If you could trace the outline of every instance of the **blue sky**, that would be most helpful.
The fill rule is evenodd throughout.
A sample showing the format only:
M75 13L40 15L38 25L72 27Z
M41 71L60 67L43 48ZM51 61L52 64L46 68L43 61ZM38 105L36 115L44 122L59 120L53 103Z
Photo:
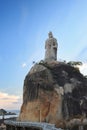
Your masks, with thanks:
M19 108L21 103L23 84L23 83L25 76L29 71L32 65L33 60L34 61L38 62L39 60L44 59L45 48L44 50L45 40L47 39L49 30L50 31L52 31L55 38L57 38L58 44L58 60L62 59L63 60L69 61L74 60L79 60L85 63L85 67L81 69L84 74L87 74L87 0L0 0L0 74L0 90L2 97L0 101L1 102L3 102L1 107L5 107L7 109L11 109L15 108L15 103L18 109ZM8 104L8 100L4 100L7 99L5 98L12 99L12 100L10 104ZM7 101L8 106L4 104L6 104Z

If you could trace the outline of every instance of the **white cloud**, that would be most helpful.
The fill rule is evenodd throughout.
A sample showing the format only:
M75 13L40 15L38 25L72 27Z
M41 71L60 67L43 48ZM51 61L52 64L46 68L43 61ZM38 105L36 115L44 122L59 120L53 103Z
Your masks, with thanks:
M80 71L83 75L87 75L87 63L86 62L84 63L80 66L79 67Z
M23 99L19 96L13 95L11 95L7 93L0 92L0 108L7 109L20 109L21 104L22 100Z
M25 63L24 63L22 64L22 68L24 68L28 65Z

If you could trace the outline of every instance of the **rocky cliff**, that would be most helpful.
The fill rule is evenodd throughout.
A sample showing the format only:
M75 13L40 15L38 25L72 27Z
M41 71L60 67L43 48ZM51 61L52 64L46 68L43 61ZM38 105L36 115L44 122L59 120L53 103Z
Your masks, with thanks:
M28 121L47 122L56 124L57 127L64 127L65 123L70 120L73 119L80 118L78 119L86 118L87 114L87 79L80 73L78 69L71 66L67 64L63 63L53 62L55 63L49 63L49 64L42 62L44 63L39 63L34 65L31 69L30 71L25 78L24 82L23 93L23 102L20 113L19 118L19 120L24 121Z

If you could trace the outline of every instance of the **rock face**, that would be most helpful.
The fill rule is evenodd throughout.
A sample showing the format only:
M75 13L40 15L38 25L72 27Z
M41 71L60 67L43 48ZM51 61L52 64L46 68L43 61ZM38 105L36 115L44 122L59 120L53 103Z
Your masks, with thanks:
M78 69L73 67L69 65L68 64L55 62L56 63L49 63L51 64L44 63L40 63L33 66L30 71L25 78L24 82L23 95L23 102L20 113L19 118L20 121L25 121L44 122L52 123L56 124L57 127L62 127L64 122L65 121L79 117L79 118L87 116L87 79L80 73Z

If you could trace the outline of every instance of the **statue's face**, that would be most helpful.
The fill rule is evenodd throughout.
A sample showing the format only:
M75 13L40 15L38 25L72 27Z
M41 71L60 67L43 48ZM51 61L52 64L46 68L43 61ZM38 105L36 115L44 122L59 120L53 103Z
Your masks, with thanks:
M49 34L49 38L53 38L52 32L49 32L48 36Z

